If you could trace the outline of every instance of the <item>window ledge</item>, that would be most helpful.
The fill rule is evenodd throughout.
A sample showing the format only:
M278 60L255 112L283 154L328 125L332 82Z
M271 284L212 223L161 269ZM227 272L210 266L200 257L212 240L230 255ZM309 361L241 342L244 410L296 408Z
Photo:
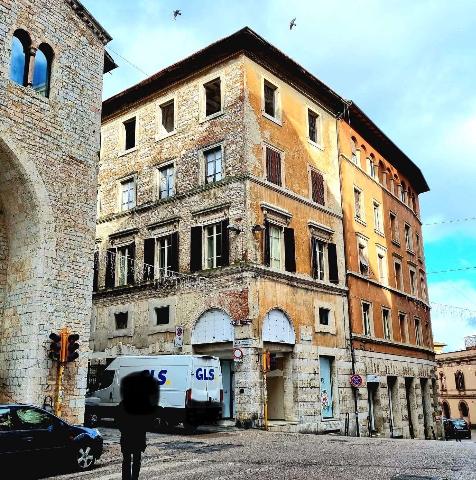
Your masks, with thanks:
M263 117L264 117L276 124L280 126L282 126L282 119L275 117L272 116L268 114L264 111L262 111L262 113Z
M136 144L136 146L127 150L122 151L118 156L121 157L125 156L129 154L138 150L138 146Z
M377 229L374 229L374 232L380 236L384 238L385 238L385 236L384 232L381 231Z
M411 255L415 255L415 252L412 250L407 248L406 250L408 254L409 253Z
M358 223L364 226L367 226L367 223L365 221L358 217L354 216L354 220Z
M173 131L165 133L160 133L156 135L156 141L160 141L170 137L176 134L178 130L174 129Z
M219 110L221 111L215 113L208 116L203 116L199 121L200 125L202 123L208 122L207 121L215 119L224 115L224 111L223 110Z
M401 245L400 241L396 240L397 239L393 239L391 240L394 245L398 247L402 246Z
M322 144L313 141L309 138L307 138L309 144L318 149L322 151L324 151L324 148Z
M166 325L160 326L153 326L149 327L147 334L152 335L160 333L175 333L175 327L171 327L170 325Z

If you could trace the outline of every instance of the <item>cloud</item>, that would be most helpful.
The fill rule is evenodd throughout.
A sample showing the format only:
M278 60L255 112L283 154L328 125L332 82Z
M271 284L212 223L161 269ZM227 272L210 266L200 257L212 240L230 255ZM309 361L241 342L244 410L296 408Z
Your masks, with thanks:
M446 351L450 351L464 349L464 337L470 335L476 334L476 288L472 283L466 280L450 280L429 283L429 287L430 299L432 303L432 309L431 314L434 340L447 343ZM450 306L457 306L462 308L453 308Z

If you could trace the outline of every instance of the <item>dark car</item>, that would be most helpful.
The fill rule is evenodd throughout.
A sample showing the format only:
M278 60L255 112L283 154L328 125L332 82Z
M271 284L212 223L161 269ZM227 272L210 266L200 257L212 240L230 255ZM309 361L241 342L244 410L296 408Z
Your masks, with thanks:
M469 426L467 422L463 419L445 419L444 422L445 439L471 439L471 431Z
M38 407L20 404L0 404L0 465L8 464L19 470L39 470L46 468L60 466L84 470L90 469L101 455L103 450L103 439L96 429L73 425Z

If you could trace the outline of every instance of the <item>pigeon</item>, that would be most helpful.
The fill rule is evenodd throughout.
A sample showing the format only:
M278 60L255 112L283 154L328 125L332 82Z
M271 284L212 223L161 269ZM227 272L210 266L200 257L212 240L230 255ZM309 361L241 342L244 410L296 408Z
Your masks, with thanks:
M292 19L289 25L290 30L294 29L292 28L296 26L297 26L296 21L296 17Z
M177 9L179 10L174 10L173 13L174 20L176 20L177 16L180 16L182 14L181 10Z

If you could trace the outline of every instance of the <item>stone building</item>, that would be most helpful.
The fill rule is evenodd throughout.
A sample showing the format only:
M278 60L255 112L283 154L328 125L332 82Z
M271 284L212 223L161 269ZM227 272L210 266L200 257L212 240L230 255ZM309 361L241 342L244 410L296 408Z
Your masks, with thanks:
M336 117L343 100L309 73L246 27L104 102L103 115L97 231L96 284L91 346L93 367L121 354L204 353L220 356L224 382L224 416L244 424L262 426L266 401L269 420L281 421L283 428L312 431L342 430L351 403L350 364L345 332L347 305L337 142ZM264 377L261 366L262 352L270 352L271 370ZM176 326L184 327L183 347L175 346ZM243 350L243 362L233 362L233 346Z
M476 422L476 335L465 337L465 350L449 352L443 352L436 355L440 400L444 417L449 418L464 418L474 429Z
M431 438L435 429L435 417L438 413L437 392L433 346L418 195L428 190L428 186L419 168L381 132L355 104L350 102L339 123L339 137L347 280L352 348L353 370L364 378L364 386L355 392L359 419L360 433L399 437Z
M42 405L46 396L53 394L56 368L48 358L49 333L67 325L83 339L89 338L94 240L97 166L99 143L102 79L103 72L114 67L109 56L105 62L104 46L111 38L77 0L3 0L0 5L0 402L18 401ZM86 383L88 342L82 344L81 360L68 366L66 373L63 412L69 420L78 421L82 416Z

